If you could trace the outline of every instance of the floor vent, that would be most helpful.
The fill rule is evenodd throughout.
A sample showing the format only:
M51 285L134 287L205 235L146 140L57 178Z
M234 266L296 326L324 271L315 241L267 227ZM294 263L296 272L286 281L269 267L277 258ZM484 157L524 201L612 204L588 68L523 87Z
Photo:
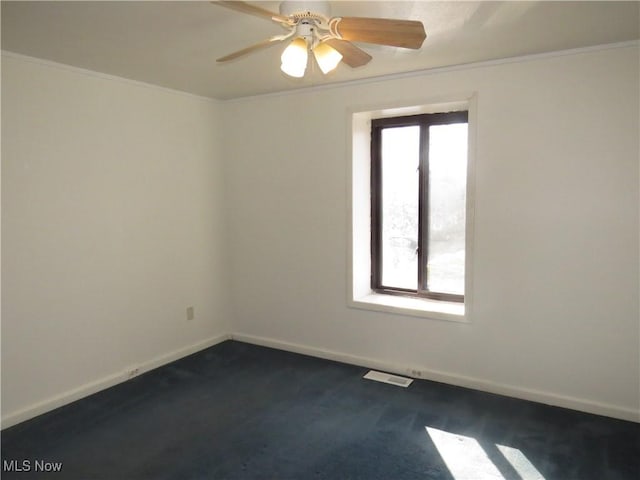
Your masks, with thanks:
M413 382L413 379L394 375L382 372L370 370L363 378L376 381L390 384L406 388Z

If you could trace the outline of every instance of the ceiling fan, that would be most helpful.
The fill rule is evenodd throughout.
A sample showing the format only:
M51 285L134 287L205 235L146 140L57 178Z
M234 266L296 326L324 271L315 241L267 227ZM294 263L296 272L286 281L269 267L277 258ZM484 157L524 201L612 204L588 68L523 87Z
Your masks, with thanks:
M308 53L312 52L321 71L325 74L336 68L341 61L352 67L357 67L367 64L372 58L369 54L350 42L360 42L414 49L420 49L426 36L423 24L419 21L379 18L353 17L331 17L329 1L281 1L278 14L242 1L220 1L210 2L242 13L254 15L270 20L282 26L286 32L217 59L217 62L226 62L266 47L290 40L281 57L281 71L293 77L303 77L308 61Z

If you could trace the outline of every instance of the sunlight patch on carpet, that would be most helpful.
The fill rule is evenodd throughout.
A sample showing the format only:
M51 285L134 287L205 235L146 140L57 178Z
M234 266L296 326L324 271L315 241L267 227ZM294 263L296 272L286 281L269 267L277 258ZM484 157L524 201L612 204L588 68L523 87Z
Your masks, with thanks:
M496 444L496 446L505 458L522 478L524 480L545 480L543 476L527 458L519 449Z
M504 475L477 440L473 438L429 427L425 427L429 436L435 445L444 462L455 480L505 480L512 476L508 474ZM522 480L545 480L541 474L519 449L495 444L497 450L517 473Z

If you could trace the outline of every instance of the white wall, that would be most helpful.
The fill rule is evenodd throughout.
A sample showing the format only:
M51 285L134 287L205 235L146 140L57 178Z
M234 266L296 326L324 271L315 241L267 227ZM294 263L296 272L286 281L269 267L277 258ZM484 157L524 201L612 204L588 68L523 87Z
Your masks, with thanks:
M639 419L640 364L638 256L639 70L637 45L443 71L408 77L229 102L224 104L226 169L236 337L326 356L404 368L417 366L429 377L624 418ZM347 308L349 111L364 106L421 104L436 99L457 98L460 91L477 93L477 127L473 301L469 307L470 325Z
M137 365L144 370L213 343L230 330L227 271L224 249L224 216L219 104L214 101L4 54L2 60L2 401L3 427L124 379L123 372ZM186 307L195 306L195 320L186 321Z
M3 427L124 379L124 371L139 365L144 370L208 345L233 332L237 338L381 367L421 369L428 377L604 414L638 419L639 390L638 223L638 47L627 47L432 73L402 78L221 103L5 54L2 59L2 402ZM463 324L347 308L349 112L360 107L439 101L471 92L477 93L476 199L471 323ZM185 307L196 306L196 320L185 321Z

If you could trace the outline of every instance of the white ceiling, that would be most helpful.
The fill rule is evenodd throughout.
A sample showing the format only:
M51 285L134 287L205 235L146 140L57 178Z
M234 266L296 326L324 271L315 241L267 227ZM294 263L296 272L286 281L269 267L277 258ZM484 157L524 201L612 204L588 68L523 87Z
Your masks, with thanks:
M428 36L421 50L417 51L363 44L358 45L372 55L373 61L354 70L343 64L325 77L316 68L301 79L292 79L279 72L279 56L285 45L281 44L224 64L216 64L215 59L283 31L280 26L262 18L243 14L203 2L128 1L18 2L2 1L2 49L9 51L218 99L227 99L323 84L509 57L640 39L640 2L588 2L390 1L335 1L331 3L333 16L363 16L419 20L424 23ZM274 12L278 11L279 2L253 2Z

